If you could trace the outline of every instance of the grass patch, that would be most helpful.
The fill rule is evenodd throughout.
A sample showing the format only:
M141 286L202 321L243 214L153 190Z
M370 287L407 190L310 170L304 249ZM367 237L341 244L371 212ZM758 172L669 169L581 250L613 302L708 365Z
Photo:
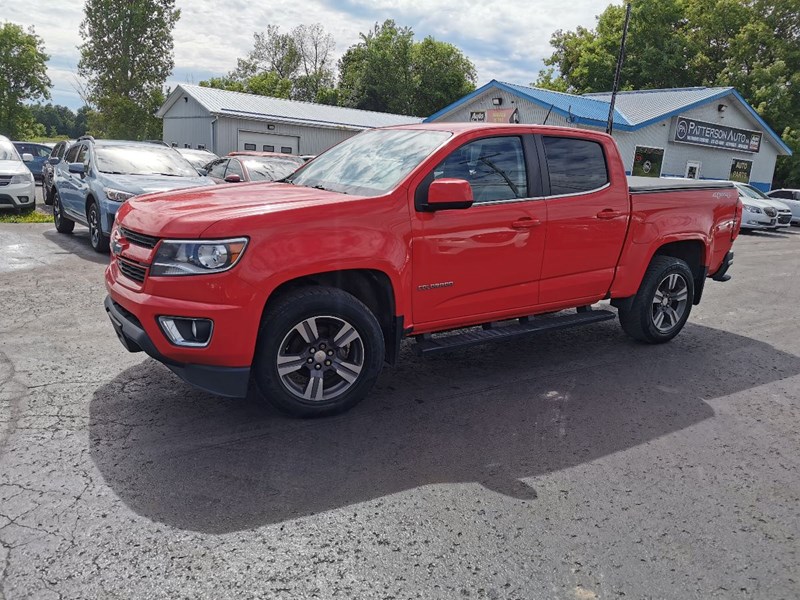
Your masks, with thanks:
M53 223L53 216L51 215L34 210L29 213L22 214L12 213L0 213L0 223Z

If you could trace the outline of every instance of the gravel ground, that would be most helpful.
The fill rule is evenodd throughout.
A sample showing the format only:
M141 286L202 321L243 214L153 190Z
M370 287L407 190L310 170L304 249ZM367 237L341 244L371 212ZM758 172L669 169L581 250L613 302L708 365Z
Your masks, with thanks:
M418 359L404 346L402 363L383 373L371 397L347 415L316 421L290 420L254 402L221 399L193 390L152 359L124 352L104 314L102 275L106 257L92 253L84 227L67 237L44 225L0 225L0 303L0 598L388 598L660 598L795 598L799 597L800 431L800 230L740 237L730 283L709 283L684 332L670 344L651 348L629 341L614 321L510 343L462 350L445 357Z

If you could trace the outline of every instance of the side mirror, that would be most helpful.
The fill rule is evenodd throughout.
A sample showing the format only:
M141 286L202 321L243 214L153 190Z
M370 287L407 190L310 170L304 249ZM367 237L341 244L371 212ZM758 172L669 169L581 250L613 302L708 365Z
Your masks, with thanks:
M198 168L196 169L198 173L198 174L202 176L206 176L208 175L208 171L204 168Z
M52 165L56 165L60 162L59 158L54 156L50 156L48 159L48 162Z
M24 153L23 152L22 157L23 162L32 162L34 159L33 155L29 153Z
M427 209L431 211L454 209L466 209L472 206L473 202L473 194L471 186L467 180L451 178L435 179L429 186L428 194Z
M70 163L68 167L68 171L75 174L84 175L86 170L84 163Z
M230 174L225 177L224 180L227 183L237 183L241 182L241 179L239 175L235 174Z

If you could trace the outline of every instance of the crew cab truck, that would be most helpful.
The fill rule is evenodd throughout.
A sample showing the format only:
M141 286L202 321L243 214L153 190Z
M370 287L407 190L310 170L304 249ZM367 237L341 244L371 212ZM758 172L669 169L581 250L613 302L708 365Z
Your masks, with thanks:
M262 397L294 416L320 416L346 410L368 395L384 363L396 361L402 338L414 337L417 351L424 355L469 345L613 319L615 311L591 309L599 300L610 299L625 331L641 342L662 343L676 336L701 298L706 278L727 281L742 210L735 189L728 183L644 179L628 181L614 140L599 132L543 126L445 123L370 130L340 143L280 182L230 185L146 195L127 201L118 211L111 237L112 259L106 271L106 310L123 345L130 351L145 351L193 385L216 394L242 398L254 381Z

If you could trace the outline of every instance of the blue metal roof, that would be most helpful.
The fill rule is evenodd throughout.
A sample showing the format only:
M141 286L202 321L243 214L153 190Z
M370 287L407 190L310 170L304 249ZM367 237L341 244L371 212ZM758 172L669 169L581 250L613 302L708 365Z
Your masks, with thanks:
M635 131L702 105L732 95L740 104L787 155L791 155L792 151L733 87L696 87L661 90L648 90L619 92L615 103L614 118L614 128L621 131ZM492 80L480 88L427 118L424 122L431 122L491 89L496 89L516 95L548 109L576 123L604 128L607 123L611 92L581 95L576 95Z

